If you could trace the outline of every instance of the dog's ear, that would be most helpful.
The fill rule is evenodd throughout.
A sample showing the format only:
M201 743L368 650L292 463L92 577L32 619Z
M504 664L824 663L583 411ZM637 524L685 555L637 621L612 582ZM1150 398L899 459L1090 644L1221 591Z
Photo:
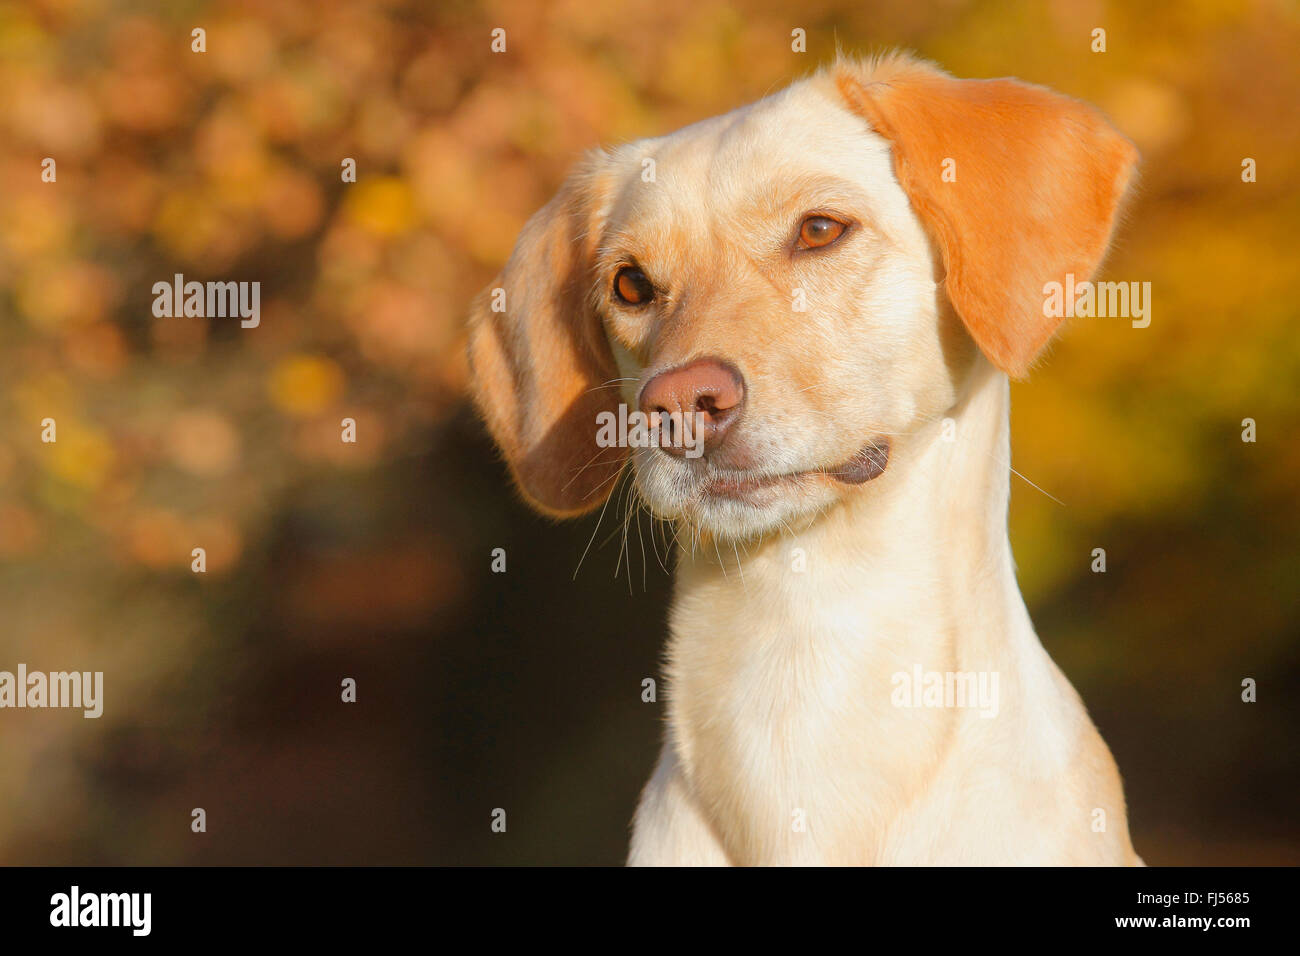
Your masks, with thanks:
M1090 106L1043 88L1008 79L966 80L953 78L929 64L898 56L872 64L838 65L835 78L841 95L892 147L896 176L941 252L946 267L946 294L976 343L997 366L1014 377L1023 375L1057 328L1061 318L1044 315L1045 285L1073 275L1076 283L1090 279L1106 252L1122 200L1134 176L1138 155L1135 147Z
M527 222L502 273L476 299L472 307L468 344L473 398L525 498L540 511L557 516L573 516L592 510L607 498L626 457L626 449L597 446L597 415L602 412L617 413L619 394L615 362L591 300L595 279L591 266L599 229L595 220L602 190L604 159L598 156L589 158L573 172L555 197Z

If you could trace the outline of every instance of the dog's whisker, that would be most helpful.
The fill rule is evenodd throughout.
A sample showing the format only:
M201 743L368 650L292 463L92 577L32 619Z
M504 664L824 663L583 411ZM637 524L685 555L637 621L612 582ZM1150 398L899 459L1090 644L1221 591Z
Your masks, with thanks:
M592 465L597 463L597 459L601 457L605 452L612 451L617 453L614 457L622 453L622 449L615 448L611 449L602 448L597 451L588 462L576 470L572 477L565 484L561 490L565 490ZM600 463L608 464L611 459L607 457ZM596 487L602 487L605 481Z
M603 389L621 389L625 383L638 381L634 378L622 378L599 384L587 389L584 394L588 394Z
M579 571L585 558L591 547L591 545L597 535L606 510L613 495L607 497L602 507L595 526L586 546L573 573L573 579L576 580ZM630 471L629 465L630 459L619 472L614 475L615 480L622 474Z
M738 571L740 575L743 590L744 590L747 595L747 586L744 575L743 567L734 538L732 542L733 552L736 558Z

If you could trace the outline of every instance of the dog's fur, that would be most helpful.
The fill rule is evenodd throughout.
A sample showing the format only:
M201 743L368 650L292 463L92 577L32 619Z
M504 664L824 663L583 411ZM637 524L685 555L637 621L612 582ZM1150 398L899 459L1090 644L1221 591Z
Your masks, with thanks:
M661 758L635 815L631 864L1140 864L1130 844L1119 773L1078 696L1040 646L1019 593L1006 528L1009 487L1008 376L1024 375L1057 327L1042 309L1046 282L1089 278L1101 262L1138 159L1134 147L1089 106L1017 80L957 80L928 64L899 54L867 62L845 61L758 103L672 134L589 156L525 229L503 273L475 304L469 337L475 399L525 498L549 515L577 515L604 503L629 453L596 445L596 415L636 401L654 374L706 356L732 363L745 378L744 412L719 453L692 460L641 447L631 454L637 493L678 531L676 595L670 617L668 726ZM998 675L1001 707L993 720L970 708L896 706L893 674L979 672ZM614 273L633 261L659 288L651 305L630 309L610 294ZM807 215L826 212L850 225L827 249L796 250L792 238ZM830 474L840 464L887 441L889 465L877 479L852 485ZM711 493L719 474L754 483L736 495ZM504 311L492 310L495 288L504 289Z

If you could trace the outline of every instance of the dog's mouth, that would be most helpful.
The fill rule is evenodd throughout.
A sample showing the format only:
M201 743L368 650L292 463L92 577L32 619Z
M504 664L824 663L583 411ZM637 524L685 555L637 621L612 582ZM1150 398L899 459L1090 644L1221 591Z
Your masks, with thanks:
M744 472L714 472L701 484L700 492L702 497L749 499L761 491L783 485L791 486L828 477L843 485L860 485L879 477L887 468L891 449L889 439L879 438L870 442L851 458L833 467L806 470L775 475L754 475Z
M845 484L859 485L878 477L885 471L889 461L891 447L888 439L881 438L867 444L853 457L841 465L826 472L832 477Z

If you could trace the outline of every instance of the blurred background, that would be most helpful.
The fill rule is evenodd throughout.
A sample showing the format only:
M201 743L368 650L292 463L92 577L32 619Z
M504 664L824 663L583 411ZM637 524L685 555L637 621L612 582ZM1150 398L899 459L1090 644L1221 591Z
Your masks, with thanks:
M1295 734L1300 721L1300 285L1296 265L1300 16L1293 2L828 2L401 2L28 0L0 5L0 670L104 670L105 716L89 721L74 711L0 711L0 863L621 863L636 797L657 753L663 706L640 701L641 679L658 676L669 576L633 542L626 555L608 519L574 578L596 519L556 526L516 503L498 459L464 402L463 321L469 299L501 266L524 219L546 201L583 149L667 131L757 99L846 51L908 47L964 77L1015 75L1099 104L1143 150L1143 182L1105 276L1153 283L1152 324L1075 319L1030 382L1013 387L1014 466L1049 496L1014 478L1010 528L1023 588L1043 642L1081 693L1123 771L1134 845L1150 864L1300 863ZM261 281L261 323L152 316L153 282L185 279ZM507 549L507 573L491 574L491 549ZM357 704L339 702L343 678L357 680ZM343 417L356 419L357 443L339 441ZM190 832L194 807L207 810L207 834ZM191 549L206 548L207 573L191 572ZM489 831L496 807L508 811L508 833ZM57 420L57 443L40 442L43 418ZM1258 703L1240 702L1246 677L1258 681ZM1096 547L1106 548L1108 573L1090 573ZM1258 182L1242 183L1243 158L1256 159ZM57 160L57 182L41 182L43 158ZM506 53L489 51L495 27L506 29ZM806 30L807 53L791 52L793 29ZM357 182L341 182L343 159L356 159ZM206 30L206 53L191 52L193 28ZM1257 422L1257 442L1242 442L1242 419ZM1091 51L1096 27L1106 29L1106 53Z

